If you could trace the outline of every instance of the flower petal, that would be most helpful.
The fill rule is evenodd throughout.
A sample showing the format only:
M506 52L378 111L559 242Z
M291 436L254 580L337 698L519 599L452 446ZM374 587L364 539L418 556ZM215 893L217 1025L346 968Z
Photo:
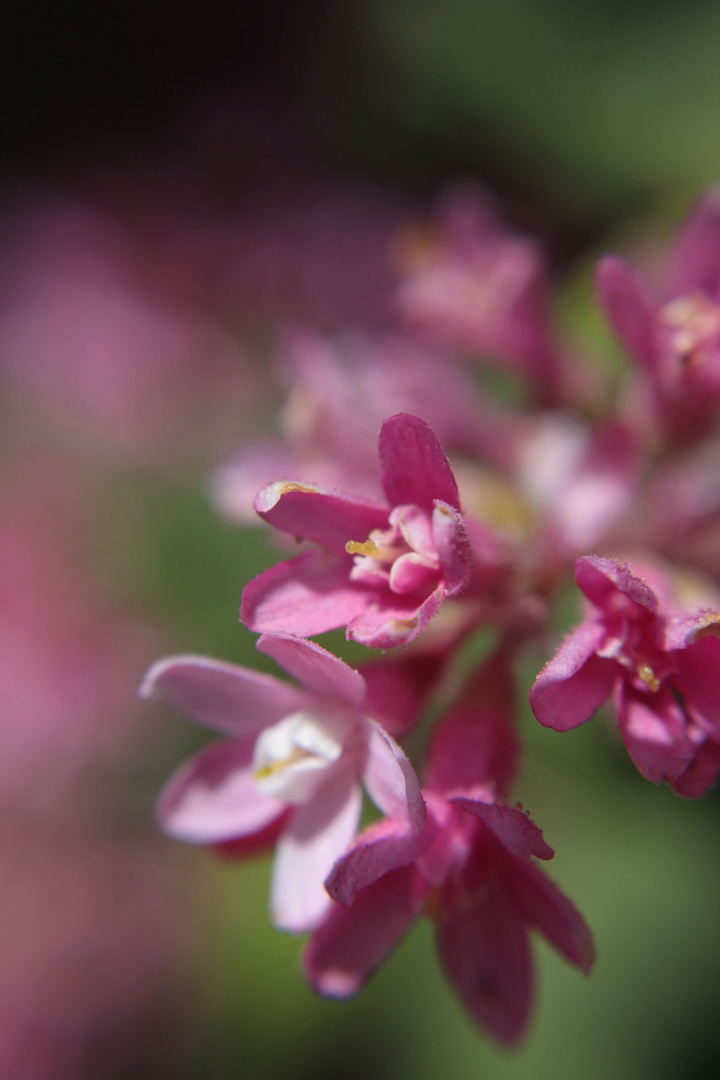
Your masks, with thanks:
M599 300L614 331L633 357L646 368L653 369L657 364L655 342L656 320L658 306L644 281L625 260L609 254L599 261L596 272L596 288Z
M315 635L343 626L361 614L372 600L374 594L349 580L350 561L347 556L334 556L321 551L310 551L290 560L278 563L249 582L242 593L241 617L246 626L254 632L282 632L303 637Z
M640 692L625 683L619 686L617 708L621 732L627 749L634 763L642 775L654 783L659 783L679 778L683 774L694 757L695 747L687 732L685 718L679 704L664 685L655 693Z
M591 932L586 922L571 902L537 865L528 861L513 860L512 890L515 901L521 908L527 923L539 930L561 955L587 975L595 959L595 951Z
M319 993L330 998L347 998L356 993L399 943L414 921L420 906L413 887L414 877L412 868L406 867L386 874L373 884L360 892L350 908L332 905L325 920L309 940L302 957L303 969L309 983Z
M438 440L431 428L422 419L407 413L400 413L386 420L382 427L379 440L379 451L383 469L383 488L391 505L414 504L430 510L435 499L446 502L455 509L459 509L459 495L453 472Z
M372 648L387 649L409 644L416 637L442 605L443 598L443 587L441 583L419 606L416 599L389 593L367 594L369 602L366 608L347 623L347 637Z
M700 199L689 215L678 236L671 263L670 291L673 296L700 291L717 300L720 293L720 191L716 188L711 190Z
M587 621L581 624L567 636L554 655L539 674L530 692L529 699L532 710L540 723L557 731L569 730L588 720L611 693L617 670L615 661L596 656L595 651L605 635L605 629L600 622Z
M254 782L252 772L253 738L216 741L180 767L161 790L157 806L157 817L164 831L176 839L192 843L211 844L259 833L286 810L286 804L261 794Z
M554 851L545 841L541 830L521 809L493 802L487 802L461 797L454 797L447 800L452 804L473 814L487 825L508 851L520 858L527 859L533 856L546 860L551 859L554 855Z
M497 786L504 790L515 772L519 748L518 739L510 722L495 710L461 707L452 711L434 728L428 758L425 787L443 795L462 794L472 797L479 787Z
M282 667L309 690L323 697L336 698L353 706L359 706L364 700L366 692L365 681L360 674L318 644L284 633L263 634L255 644L258 650L271 657Z
M422 827L425 817L425 806L417 776L409 760L399 745L372 720L368 720L369 732L366 763L362 781L374 803L389 817L404 820L409 818L418 830Z
M365 830L346 854L335 864L325 883L328 894L336 901L347 906L354 902L358 893L370 886L386 874L400 867L407 866L416 859L428 845L435 834L434 822L421 836L406 820L383 819Z
M318 487L296 482L278 481L262 489L255 498L254 507L259 516L274 526L301 539L313 541L336 554L345 554L347 542L352 540L364 542L371 531L377 528L387 528L389 508L348 495L325 491Z
M617 560L593 556L582 556L575 562L575 575L578 586L589 600L597 607L604 611L615 612L619 610L623 598L650 612L656 612L658 605L658 599L656 594L643 579L632 572L627 564L621 564Z
M334 864L346 851L355 836L361 812L361 790L352 767L348 764L335 770L310 801L295 814L277 846L271 889L271 908L273 920L279 928L293 932L303 932L314 928L321 922L332 902L323 885Z
M224 733L235 736L255 733L285 716L302 708L307 703L307 695L299 689L272 676L211 658L187 655L170 657L157 662L147 672L139 690L140 696L159 700L199 724Z
M435 500L432 518L433 537L442 568L445 596L452 596L462 589L468 579L471 560L471 552L465 529L463 518L460 512L445 502Z

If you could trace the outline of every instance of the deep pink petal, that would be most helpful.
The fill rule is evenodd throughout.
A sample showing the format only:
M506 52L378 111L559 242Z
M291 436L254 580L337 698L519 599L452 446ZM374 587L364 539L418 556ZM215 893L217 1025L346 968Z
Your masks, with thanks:
M716 187L704 195L692 210L680 232L672 258L669 287L671 295L681 295L699 291L715 299L720 298L720 192Z
M452 596L462 589L468 581L471 558L471 553L462 516L459 511L446 503L436 499L432 516L433 537L442 568L445 596Z
M346 852L355 836L361 813L361 790L351 766L337 768L317 791L310 802L298 810L277 845L271 888L271 909L274 922L279 928L293 932L302 932L315 928L322 920L332 902L326 892L324 883L336 861Z
M720 774L720 743L708 737L697 749L694 757L687 770L676 779L670 781L672 789L679 795L688 798L699 798L705 795L716 783Z
M511 1045L520 1039L527 1025L533 998L533 966L527 933L520 917L503 892L491 884L477 905L449 916L438 926L438 946L444 969L468 1011L477 1024L503 1043Z
M372 720L368 720L369 732L366 763L362 781L374 803L389 817L403 820L409 818L418 830L422 827L425 817L425 805L416 773L404 752L391 736Z
M658 306L645 283L624 260L616 256L608 255L599 260L596 273L596 287L599 300L614 331L633 357L649 370L657 364L655 341L656 317Z
M246 585L242 595L241 619L249 629L256 632L286 633L303 637L315 635L343 626L361 614L374 597L362 586L349 582L350 561L347 556L330 555L321 551L311 551L292 559L275 565L252 580Z
M454 710L434 729L427 762L425 787L442 795L464 794L472 797L479 787L497 786L503 791L514 772L518 753L518 740L510 722L496 711L462 707Z
M162 789L157 806L157 817L164 831L176 839L192 843L213 844L239 837L251 836L263 830L286 810L286 804L261 794L254 782L251 765L255 738L216 741L178 769Z
M622 597L648 611L653 612L657 610L658 600L655 592L643 579L632 572L627 564L621 564L616 560L594 556L583 556L576 561L575 566L576 581L580 589L595 606L605 611L618 611Z
M315 487L294 482L279 481L261 490L256 497L254 504L256 512L266 521L285 532L302 539L313 541L336 554L345 554L347 541L364 542L371 531L377 528L387 528L389 508L340 493L327 492Z
M379 721L384 729L396 739L403 739L419 721L426 700L428 683L433 683L439 666L435 656L424 658L414 657L402 658L396 662L383 660L361 665L359 670L366 682L367 692L365 707L367 714Z
M366 888L391 871L410 864L418 857L431 841L435 833L434 823L430 823L427 831L420 835L414 827L405 820L385 819L371 826L360 835L352 847L334 866L325 883L326 890L333 899L344 905L352 905L358 892Z
M389 593L366 594L371 601L366 608L347 623L347 637L372 648L387 649L409 644L417 636L439 609L443 600L443 586L441 585L420 604L414 599Z
M454 509L459 509L459 496L456 482L447 459L433 431L422 419L407 413L400 413L386 420L382 427L379 442L379 451L383 469L383 488L391 505L414 504L430 510L435 499L448 503Z
M336 904L331 907L325 920L310 938L302 957L303 968L309 983L319 993L330 998L347 998L356 993L399 943L416 917L419 905L416 893L412 868L406 867L386 874L372 885L360 892L350 909Z
M595 951L591 932L586 922L571 902L537 865L525 860L514 860L511 886L515 902L521 908L526 922L540 931L554 948L566 959L584 973L588 973L595 959Z
M702 725L705 730L710 730L720 739L720 639L714 636L708 636L698 639L686 649L679 651L675 657L679 670L672 678L673 687L681 693L691 713Z
M588 720L611 693L618 667L615 661L596 656L595 651L605 635L604 627L598 622L589 621L581 624L571 632L539 674L530 692L529 701L536 718L545 726L557 731L569 730Z
M358 706L364 701L366 690L364 679L360 674L318 644L283 633L263 634L255 644L258 650L272 657L277 663L309 690L324 697L337 698L353 706Z
M528 860L532 856L546 860L551 859L554 855L554 851L545 841L541 830L521 809L492 802L487 802L461 797L453 797L449 801L454 805L473 814L485 823L502 843L512 854Z
M253 733L302 708L308 696L295 687L269 675L210 658L195 656L174 656L157 662L148 671L139 690L141 697L158 699L196 722L215 730L235 736Z
M686 721L680 706L668 689L663 685L655 694L636 691L626 683L619 689L617 706L619 723L624 742L632 760L642 775L655 784L679 778L683 774L694 757L695 747L686 730Z

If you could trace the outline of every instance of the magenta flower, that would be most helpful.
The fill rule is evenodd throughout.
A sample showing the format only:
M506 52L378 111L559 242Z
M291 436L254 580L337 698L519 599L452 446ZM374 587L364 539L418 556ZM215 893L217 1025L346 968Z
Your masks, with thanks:
M576 560L576 581L591 605L586 619L572 631L540 673L530 693L530 704L539 722L562 732L586 722L614 690L620 728L627 750L641 774L656 783L667 781L678 794L697 798L711 787L720 772L720 641L715 635L720 616L706 608L690 614L672 606L667 583L660 579L655 589L615 560L588 556Z
M374 503L301 483L277 482L259 492L254 506L262 518L291 535L321 544L325 551L311 551L270 568L248 584L242 594L241 617L253 632L285 631L303 638L347 625L347 636L372 647L385 649L412 641L439 609L445 597L457 594L467 582L470 558L454 475L436 437L424 421L408 414L399 414L384 422L379 439L383 488L389 504Z
M418 780L403 751L372 717L363 676L316 644L284 634L266 634L256 645L298 679L302 688L236 665L201 657L170 657L152 666L140 689L141 696L158 698L198 722L231 737L211 744L178 770L161 793L157 816L168 835L192 843L215 845L233 841L278 840L272 885L271 908L276 925L291 931L304 931L318 924L331 902L322 885L333 865L355 837L361 810L361 780L376 805L385 813L408 823L411 833L422 827L425 811Z
M530 860L534 857L548 860L554 854L525 812L499 802L488 775L514 749L503 720L491 712L462 708L449 717L435 733L425 794L429 815L420 835L398 821L386 821L365 830L348 854L337 863L327 882L328 891L339 901L310 940L304 954L304 968L311 986L326 996L344 998L356 993L423 911L436 921L438 947L445 971L475 1021L503 1043L516 1043L527 1026L533 993L533 965L527 932L536 928L569 961L587 973L593 961L592 939L586 924L570 902Z
M602 259L598 265L597 286L600 301L613 328L643 374L657 421L664 433L680 443L693 441L705 434L715 418L720 396L720 193L716 190L707 194L692 211L681 231L671 258L666 288L663 295L656 295L646 281L621 258L611 255Z

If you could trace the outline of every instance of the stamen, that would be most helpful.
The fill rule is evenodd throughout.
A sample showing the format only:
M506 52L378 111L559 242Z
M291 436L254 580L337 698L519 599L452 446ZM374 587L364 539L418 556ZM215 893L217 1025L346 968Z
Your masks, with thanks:
M253 777L256 781L265 779L285 769L295 763L302 758L309 756L306 752L299 748L296 748L291 755L284 759L273 761L259 768L253 769Z
M650 666L645 664L637 666L637 674L652 692L657 692L660 687L660 682Z
M348 554L355 555L375 556L378 552L378 546L373 540L369 539L363 543L350 540L346 544L345 549Z

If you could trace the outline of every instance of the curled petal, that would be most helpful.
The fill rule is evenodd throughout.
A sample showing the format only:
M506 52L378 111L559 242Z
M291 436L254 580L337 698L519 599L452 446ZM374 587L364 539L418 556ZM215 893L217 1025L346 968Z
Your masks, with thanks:
M399 745L373 721L368 720L369 732L366 763L363 779L368 792L375 803L388 817L404 820L410 819L418 831L425 821L425 805L417 776L409 760Z
M369 594L369 605L347 624L347 637L372 648L387 649L409 644L420 632L441 607L443 599L443 587L441 583L420 605L414 598L407 598L394 594Z
M433 537L442 568L445 592L445 596L452 596L462 589L468 580L471 558L470 549L462 516L460 512L447 503L435 500L432 518Z
M459 495L453 472L434 432L422 419L407 413L400 413L385 421L380 432L379 449L383 471L383 488L391 505L414 504L430 510L435 499L445 502L455 509L459 509Z
M317 487L296 482L278 481L262 489L256 497L254 505L256 512L270 524L294 536L315 542L335 554L344 554L348 540L364 541L372 530L387 527L389 508L347 495L325 491Z
M283 633L263 634L255 644L258 650L270 656L282 667L308 689L324 697L337 698L353 706L358 706L364 701L366 691L365 682L360 674L318 644Z
M567 731L589 719L610 694L615 680L617 662L594 655L605 634L605 629L600 622L585 622L571 632L539 674L530 692L529 701L536 718L545 726L557 731Z
M454 797L449 800L452 804L473 814L485 823L508 850L519 858L528 859L533 856L546 860L551 859L554 855L554 850L544 840L541 829L533 823L527 814L517 807L509 807L499 803L487 802L461 797Z
M578 586L594 605L604 611L616 611L624 598L650 612L656 612L658 605L658 600L655 593L642 578L635 575L626 564L621 564L615 560L594 556L583 556L575 562L575 574Z
M364 831L349 851L334 866L325 883L328 894L335 900L344 905L350 905L355 901L357 894L393 870L410 865L427 846L435 833L434 826L429 822L430 827L421 835L406 821L384 819Z
M643 776L655 783L675 780L683 774L692 760L695 752L695 747L687 731L686 719L678 703L668 689L663 685L655 694L636 691L626 683L619 688L617 707L621 732L627 749L634 763Z

